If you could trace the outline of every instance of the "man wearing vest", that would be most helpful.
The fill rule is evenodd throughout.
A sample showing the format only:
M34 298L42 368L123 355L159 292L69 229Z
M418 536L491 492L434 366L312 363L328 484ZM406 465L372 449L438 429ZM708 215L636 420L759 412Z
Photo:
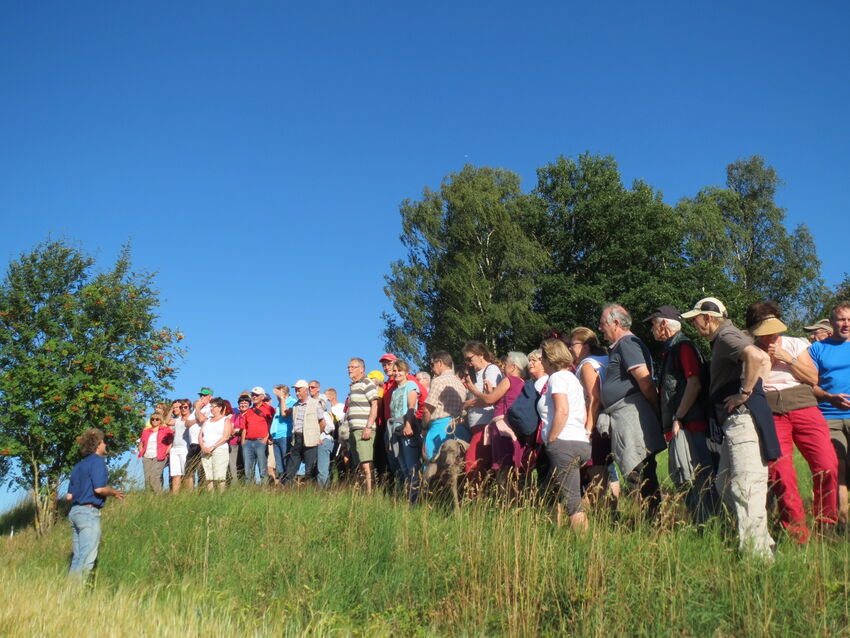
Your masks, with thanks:
M305 478L311 479L316 476L318 447L320 443L320 434L324 426L324 410L319 399L311 397L309 393L309 385L305 380L301 379L294 384L297 402L290 408L286 409L286 416L292 415L292 443L289 453L283 483L288 486L294 479L303 460L305 467Z
M656 454L666 448L658 417L659 404L657 391L652 378L652 361L647 346L630 331L632 316L618 303L604 306L600 319L599 328L611 345L609 358L601 388L602 412L597 426L603 434L604 421L608 421L613 455L629 486L639 490L641 505L646 508L646 516L651 519L657 511L660 501L660 487L657 476Z
M672 306L662 306L643 321L649 324L654 339L663 345L659 387L662 430L668 443L668 463L670 476L678 488L687 488L685 502L693 523L704 524L714 512L716 502L712 458L708 447L709 415L701 399L709 381L703 369L703 358L691 340L681 333L680 312Z
M743 553L769 561L773 560L774 539L769 535L766 507L768 488L768 462L780 458L781 452L771 411L763 390L761 378L770 368L770 358L728 320L725 306L718 299L709 297L699 300L693 309L681 315L683 319L689 319L699 334L712 342L712 357L710 369L710 397L718 424L724 435L718 472L717 488L728 508L736 513L740 548Z

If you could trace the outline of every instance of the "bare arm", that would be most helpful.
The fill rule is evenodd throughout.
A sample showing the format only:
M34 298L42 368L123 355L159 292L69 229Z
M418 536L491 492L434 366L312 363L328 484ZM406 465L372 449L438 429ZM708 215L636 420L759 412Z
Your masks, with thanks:
M194 407L195 407L194 414L196 418L195 423L202 424L209 419L202 411L203 406L202 402L199 400L195 402Z
M642 394L657 413L659 413L659 399L657 389L652 379L649 369L646 365L639 365L629 371L637 383Z
M124 500L124 495L122 491L113 488L108 486L103 486L105 487L94 488L94 492L100 496L107 497L112 496L120 500Z
M793 357L790 353L779 347L778 343L771 345L768 352L771 357L776 360L788 364L791 372L795 379L803 383L814 386L818 381L818 372L816 367L807 350L804 350L797 358Z
M366 426L361 435L361 440L369 440L372 435L372 429L377 418L378 410L378 399L373 399L370 404L370 411Z
M587 395L587 406L586 429L591 432L595 426L598 415L601 410L601 385L599 375L590 365L583 365L580 371L581 377L581 381Z
M770 369L770 357L763 351L755 345L747 345L743 351L741 357L743 368L741 386L742 392L727 397L724 404L728 412L730 413L747 400L751 394L758 380L766 374Z
M483 405L493 405L499 401L507 392L510 388L510 381L508 377L504 376L497 386L489 392L480 392L474 385L470 386L467 386L474 395L479 398Z
M674 415L678 420L689 411L696 401L702 388L702 384L699 375L694 375L687 378L684 392L676 414Z

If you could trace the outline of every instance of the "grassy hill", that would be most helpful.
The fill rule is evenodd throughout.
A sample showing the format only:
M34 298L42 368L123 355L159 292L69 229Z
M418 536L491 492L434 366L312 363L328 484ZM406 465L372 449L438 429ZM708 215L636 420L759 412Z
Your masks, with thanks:
M802 548L783 538L773 567L739 558L732 529L719 523L702 532L677 521L670 506L661 525L648 525L626 518L621 524L599 521L583 538L552 525L546 509L531 503L507 508L493 502L473 503L458 513L440 507L410 507L387 496L365 497L346 489L323 492L306 487L295 491L233 490L223 495L187 493L175 496L131 493L124 502L110 502L103 512L103 537L96 579L86 591L65 581L71 534L64 520L41 540L28 530L0 540L4 568L0 599L0 636L327 636L669 636L806 636L847 635L850 624L850 554L847 541L815 541Z

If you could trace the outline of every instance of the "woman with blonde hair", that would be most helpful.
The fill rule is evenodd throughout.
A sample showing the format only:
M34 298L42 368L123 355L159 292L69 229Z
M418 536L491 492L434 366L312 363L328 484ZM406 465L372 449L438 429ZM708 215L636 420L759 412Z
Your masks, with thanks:
M570 370L573 358L567 346L559 339L545 339L541 345L543 367L549 375L546 392L539 401L543 423L541 433L551 468L549 480L550 485L557 486L561 502L566 508L572 528L577 531L585 531L589 525L582 506L580 469L591 457L590 431L586 425L587 413L582 385ZM558 523L560 523L560 505L558 511Z
M164 424L164 415L157 410L151 414L147 423L140 436L138 450L138 457L142 459L145 484L146 488L155 491L162 491L163 485L162 476L173 442L173 430Z

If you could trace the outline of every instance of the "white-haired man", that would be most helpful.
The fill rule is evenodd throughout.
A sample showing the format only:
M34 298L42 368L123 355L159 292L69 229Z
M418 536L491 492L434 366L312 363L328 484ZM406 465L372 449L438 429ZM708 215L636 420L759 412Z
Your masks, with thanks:
M708 379L703 367L703 358L693 342L681 332L680 312L674 307L666 305L656 309L644 322L649 324L654 339L664 345L659 375L659 388L661 423L668 445L668 460L671 480L680 488L687 488L685 502L694 523L704 524L714 511L716 502L713 484L713 465L708 443L710 411L701 399L707 389Z
M653 517L660 503L660 493L655 456L666 447L658 416L659 404L657 391L652 378L652 360L647 346L631 332L632 317L620 304L609 304L604 307L600 318L599 329L611 345L609 358L601 388L601 399L605 416L598 425L608 421L613 455L628 484L639 489L642 504L647 507L647 517Z
M682 314L682 318L690 320L698 333L712 343L712 358L710 368L710 395L717 419L724 435L718 471L717 487L726 505L736 513L740 549L745 553L771 561L774 542L768 530L766 506L768 487L768 462L782 456L771 412L762 387L762 377L770 370L770 358L728 320L726 308L718 299L709 297L699 300L691 310Z

